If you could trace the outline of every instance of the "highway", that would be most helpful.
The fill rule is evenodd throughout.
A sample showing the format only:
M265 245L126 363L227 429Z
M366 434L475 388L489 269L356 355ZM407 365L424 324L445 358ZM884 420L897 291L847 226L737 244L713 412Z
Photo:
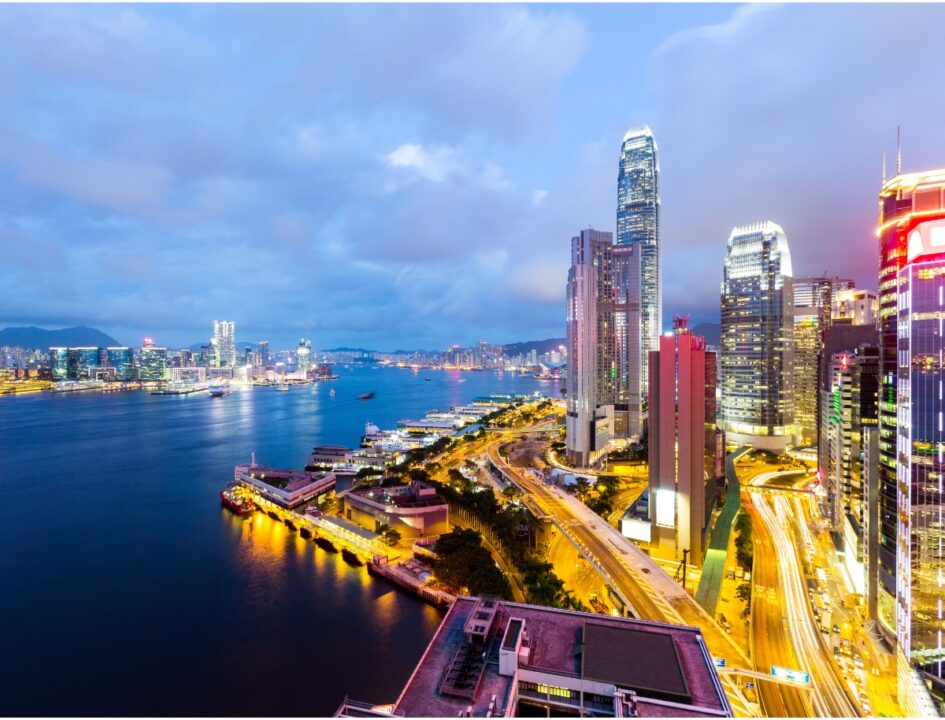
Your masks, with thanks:
M709 651L714 657L725 658L729 667L752 668L751 663L741 650L707 613L661 568L637 547L571 495L545 483L538 482L528 473L507 463L498 453L499 441L487 448L489 459L518 485L602 570L606 580L630 602L637 617L658 621L696 626L702 629Z
M799 691L789 687L764 685L761 689L762 704L769 716L855 717L860 713L850 700L834 667L826 644L815 622L791 524L795 513L784 494L768 496L757 490L748 493L754 524L754 576L755 588L752 639L755 662L760 670L766 665L778 665L810 673L812 684L811 691ZM809 694L809 698L798 695L805 692Z

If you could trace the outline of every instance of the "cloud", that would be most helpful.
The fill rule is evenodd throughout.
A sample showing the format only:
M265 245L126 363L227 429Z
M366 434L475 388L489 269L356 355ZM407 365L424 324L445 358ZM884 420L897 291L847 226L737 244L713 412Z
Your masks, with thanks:
M536 208L541 206L544 202L548 195L548 191L544 189L537 189L532 192L531 199L532 206Z
M428 151L419 144L403 144L385 156L386 163L394 167L407 168L412 170L419 176L433 182L442 182L450 175L458 171L460 167L456 159L456 154L454 150L441 146Z

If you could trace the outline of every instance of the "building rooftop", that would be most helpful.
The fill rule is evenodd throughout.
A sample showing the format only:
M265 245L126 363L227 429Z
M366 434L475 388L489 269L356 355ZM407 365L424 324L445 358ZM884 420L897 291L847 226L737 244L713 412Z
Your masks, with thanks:
M454 717L468 713L475 716L521 714L509 705L523 700L540 706L549 699L536 696L544 688L582 688L583 692L563 701L552 691L549 702L570 704L576 712L579 702L598 715L615 715L615 702L623 702L622 712L643 717L731 716L731 711L699 629L688 627L508 602L461 597L452 605L394 706L395 711L408 717Z

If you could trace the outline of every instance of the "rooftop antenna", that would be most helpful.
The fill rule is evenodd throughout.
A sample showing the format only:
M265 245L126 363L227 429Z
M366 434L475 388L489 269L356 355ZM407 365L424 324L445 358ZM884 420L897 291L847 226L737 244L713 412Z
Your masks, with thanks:
M900 126L897 126L897 175L901 174L901 130Z
M887 178L886 161L886 153L884 152L882 156L882 175L883 183L885 184Z

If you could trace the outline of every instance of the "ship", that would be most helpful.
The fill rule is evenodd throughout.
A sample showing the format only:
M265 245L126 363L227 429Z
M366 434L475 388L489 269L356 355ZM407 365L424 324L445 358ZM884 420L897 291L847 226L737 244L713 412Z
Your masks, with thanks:
M240 485L233 483L229 483L220 493L222 507L225 507L238 515L245 515L251 513L255 508L254 504L250 496L243 489Z
M208 389L208 394L212 397L221 397L229 393L229 387L225 384L217 384L211 385Z
M335 397L335 390L336 389L332 388L330 390L330 397Z
M375 391L370 391L370 392L359 394L358 397L359 400L368 400L374 398L376 394Z
M280 381L276 386L276 390L281 391L288 391L289 387L288 383L284 381Z

